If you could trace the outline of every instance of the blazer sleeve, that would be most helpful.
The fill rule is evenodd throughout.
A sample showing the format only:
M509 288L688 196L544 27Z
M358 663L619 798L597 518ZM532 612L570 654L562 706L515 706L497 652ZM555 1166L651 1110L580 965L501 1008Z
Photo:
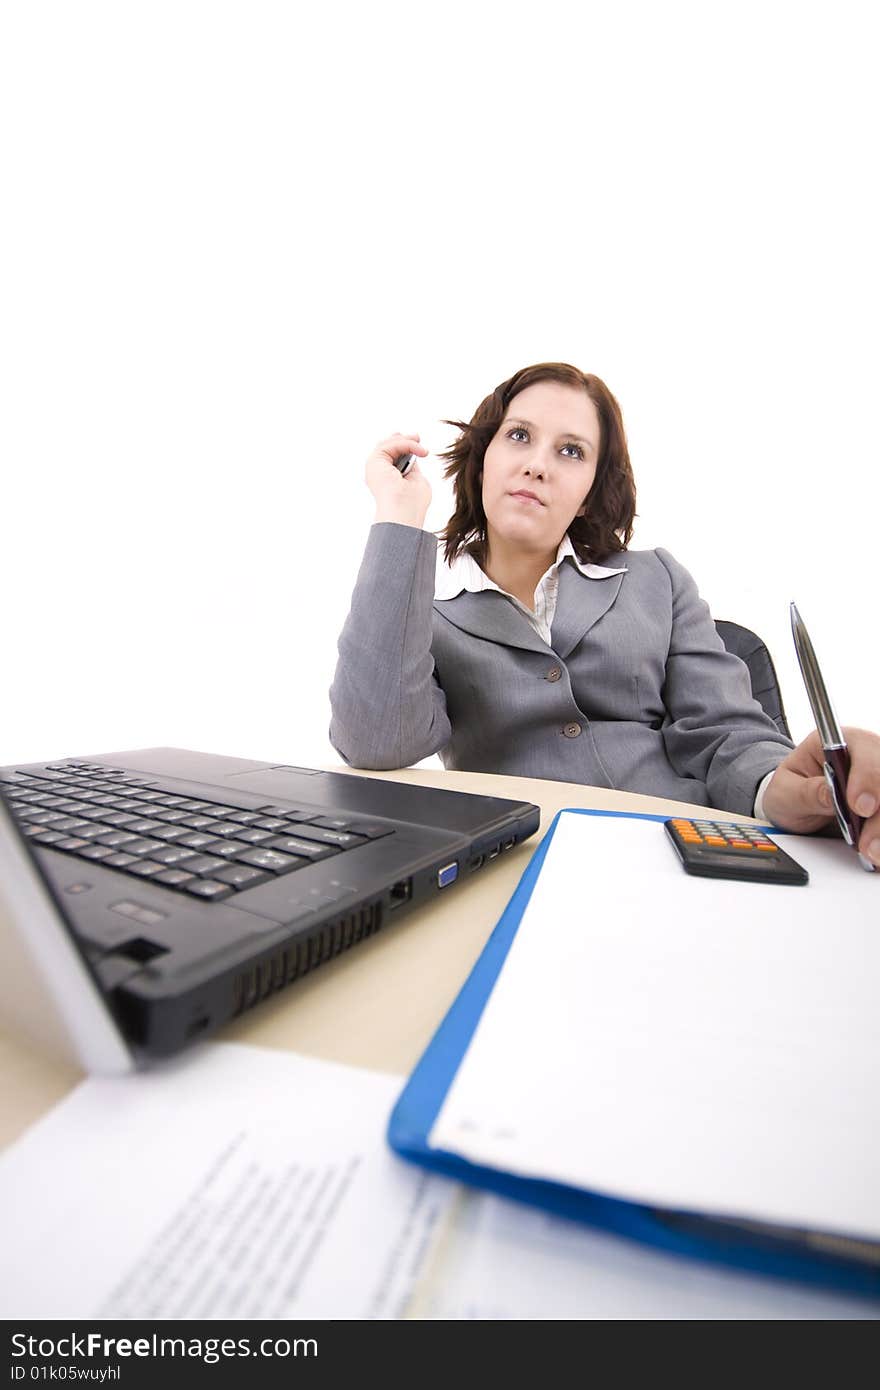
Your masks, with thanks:
M667 551L659 549L655 552L668 574L671 587L672 625L663 696L667 713L662 729L668 759L680 775L695 777L706 783L711 805L752 815L757 786L784 758L794 746L752 696L748 667L724 647L706 603L700 598L692 576Z
M347 764L366 769L393 769L408 766L441 750L452 736L444 693L436 677L431 652L435 569L437 544L431 532L385 521L372 526L355 586L350 610L338 642L338 660L330 694L331 713L330 742Z

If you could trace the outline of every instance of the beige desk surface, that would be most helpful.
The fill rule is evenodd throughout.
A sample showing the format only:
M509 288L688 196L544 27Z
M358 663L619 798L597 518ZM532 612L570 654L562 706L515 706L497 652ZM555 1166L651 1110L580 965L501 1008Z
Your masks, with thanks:
M541 826L536 835L436 901L384 926L381 932L218 1032L218 1039L296 1052L403 1075L412 1069L458 992L502 912L543 833L559 808L568 807L676 814L706 814L706 808L644 796L551 781L423 769L368 774L390 780L489 794L534 802L542 808ZM0 1146L10 1143L66 1094L80 1078L80 1072L45 1060L0 1034Z

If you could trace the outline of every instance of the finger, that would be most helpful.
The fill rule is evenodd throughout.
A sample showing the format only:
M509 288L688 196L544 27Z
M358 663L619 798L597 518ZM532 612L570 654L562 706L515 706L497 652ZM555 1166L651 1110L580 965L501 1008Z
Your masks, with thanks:
M380 452L395 456L407 451L427 455L428 451L420 442L418 435L405 435L397 433L382 440L376 445L375 452Z
M851 763L847 783L847 801L856 814L866 819L874 816L880 806L880 739L876 735L860 729L847 728L844 732L850 754Z
M765 794L764 809L774 824L801 833L809 833L822 827L830 818L833 808L831 796L823 776L805 776L780 765Z
M858 844L859 851L863 854L876 866L880 869L880 815L875 815L864 823Z
M799 779L798 790L800 794L802 814L826 816L832 813L834 808L832 795L825 776L806 777Z

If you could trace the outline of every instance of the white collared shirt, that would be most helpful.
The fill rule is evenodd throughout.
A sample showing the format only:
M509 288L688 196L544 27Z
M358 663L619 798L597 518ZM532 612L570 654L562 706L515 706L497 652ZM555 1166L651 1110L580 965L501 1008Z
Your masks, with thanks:
M470 555L462 553L449 565L444 561L442 548L438 549L435 583L435 600L451 600L463 591L478 593L485 590L495 590L505 595L526 618L536 633L547 645L551 647L551 630L557 606L560 567L565 558L570 556L584 577L595 580L606 579L624 572L626 568L614 569L579 561L567 532L558 547L556 559L539 581L534 594L534 610L529 609L513 595L502 589L489 578Z
M451 565L445 562L442 544L438 548L435 582L435 600L444 601L453 599L463 591L476 592L495 590L505 595L526 618L536 633L547 645L551 646L551 630L556 611L559 582L559 569L565 558L570 556L581 573L589 579L600 580L625 572L626 566L616 569L580 562L567 532L558 548L555 561L540 579L534 595L534 612L524 606L519 599L502 589L489 578L470 555L461 552ZM762 780L757 789L753 815L763 821L763 796L774 773L770 772Z

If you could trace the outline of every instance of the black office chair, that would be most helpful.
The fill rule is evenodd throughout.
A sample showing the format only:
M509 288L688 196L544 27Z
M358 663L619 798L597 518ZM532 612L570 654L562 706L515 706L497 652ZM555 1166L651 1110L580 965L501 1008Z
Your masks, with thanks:
M791 738L776 672L771 656L764 642L752 630L732 622L715 620L716 628L727 650L740 658L747 666L751 680L752 694L786 737Z

